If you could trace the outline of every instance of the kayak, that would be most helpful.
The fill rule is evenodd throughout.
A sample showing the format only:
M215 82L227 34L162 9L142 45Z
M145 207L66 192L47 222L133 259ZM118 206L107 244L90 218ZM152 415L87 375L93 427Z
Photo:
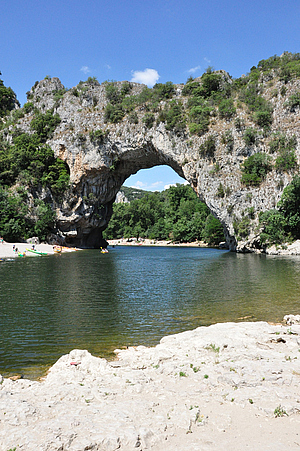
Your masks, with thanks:
M48 253L44 252L36 251L38 250L28 249L27 247L26 251L28 251L38 255L48 255Z

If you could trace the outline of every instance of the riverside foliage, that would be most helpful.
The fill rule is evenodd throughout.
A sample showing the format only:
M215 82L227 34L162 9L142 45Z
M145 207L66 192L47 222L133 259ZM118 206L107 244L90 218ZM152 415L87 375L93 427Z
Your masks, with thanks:
M278 244L295 240L300 238L300 177L298 174L284 190L280 201L277 206L277 209L268 210L260 215L260 224L263 228L262 232L260 233L261 241L267 244Z
M52 137L54 130L60 122L60 117L51 110L43 114L36 110L30 123L31 133L25 133L16 127L18 119L27 112L33 110L32 104L25 104L23 108L13 111L7 121L0 124L0 233L7 241L27 238L31 236L36 236L45 241L47 233L53 228L55 220L52 203L54 199L59 199L69 185L69 171L67 166L60 158L55 158L53 150L46 144L46 140ZM11 92L11 88L5 88L0 79L0 112L7 112L14 107L16 101L15 94ZM48 191L47 201L41 200L38 194L43 189Z
M213 245L225 240L222 225L210 212L207 206L202 202L198 198L190 186L177 184L162 192L146 192L142 198L134 200L129 203L119 203L114 205L113 214L108 226L102 235L107 239L130 238L130 237L155 239L160 240L170 240L178 242L191 242L197 240L202 240L211 245Z

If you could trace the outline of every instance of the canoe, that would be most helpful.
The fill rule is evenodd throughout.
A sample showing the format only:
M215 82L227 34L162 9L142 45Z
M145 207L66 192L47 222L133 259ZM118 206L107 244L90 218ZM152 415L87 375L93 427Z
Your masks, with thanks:
M38 250L28 249L27 247L26 251L31 252L35 254L43 256L41 255L48 255L48 253L44 252L36 251Z

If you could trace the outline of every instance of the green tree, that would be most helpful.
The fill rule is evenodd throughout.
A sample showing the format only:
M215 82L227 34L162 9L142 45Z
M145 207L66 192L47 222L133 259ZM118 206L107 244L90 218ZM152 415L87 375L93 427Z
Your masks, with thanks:
M285 230L286 230L287 222L285 218L283 213L277 210L273 209L274 210L269 210L261 214L259 218L260 225L264 227L260 234L260 238L262 243L278 244L282 243L286 241L287 237Z
M296 176L288 186L284 190L280 202L278 203L279 211L284 215L287 225L287 229L292 235L296 239L300 239L300 177Z
M208 235L209 227L206 223L209 211L206 205L198 199L196 195L190 186L177 184L162 192L146 193L142 198L134 200L129 204L116 204L113 208L114 213L107 228L104 232L104 237L108 239L119 238L141 237L153 239L172 239L173 241L188 242L203 239L205 226ZM219 230L215 230L213 226L219 227L219 222L214 218L211 228L213 232L213 237L209 238L205 235L209 240L210 244L214 244L223 228ZM222 231L222 240L224 240L224 236Z
M234 106L234 102L232 98L228 98L230 99L223 99L220 103L218 109L219 107L219 114L221 118L226 119L231 119L236 113L236 109Z
M224 241L224 233L223 228L220 222L211 214L210 213L206 219L203 235L204 240L210 245L216 245L220 243L222 241Z
M4 117L5 116L17 106L21 106L20 105L16 98L16 95L13 90L9 87L5 87L4 84L3 80L0 79L0 117ZM1 73L0 71L0 75L2 75Z
M41 142L44 143L49 139L52 138L55 128L60 124L61 120L58 114L53 115L53 111L49 110L44 114L38 112L32 120L30 125L33 130L37 133Z
M266 176L267 173L272 169L271 160L271 156L261 152L259 152L246 159L242 165L241 164L242 170L242 177L241 181L246 185L251 185L255 186L259 185Z

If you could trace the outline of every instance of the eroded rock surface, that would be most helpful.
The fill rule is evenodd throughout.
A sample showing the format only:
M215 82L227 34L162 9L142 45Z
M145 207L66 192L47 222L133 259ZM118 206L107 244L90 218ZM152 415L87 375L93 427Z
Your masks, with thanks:
M118 360L110 362L93 356L84 350L75 350L59 359L42 382L23 380L0 379L0 449L53 451L116 450L212 450L227 449L278 450L282 449L295 450L299 444L300 418L300 394L299 390L300 370L300 325L270 325L264 322L251 323L230 323L218 324L166 337L153 349L140 346L117 352Z

